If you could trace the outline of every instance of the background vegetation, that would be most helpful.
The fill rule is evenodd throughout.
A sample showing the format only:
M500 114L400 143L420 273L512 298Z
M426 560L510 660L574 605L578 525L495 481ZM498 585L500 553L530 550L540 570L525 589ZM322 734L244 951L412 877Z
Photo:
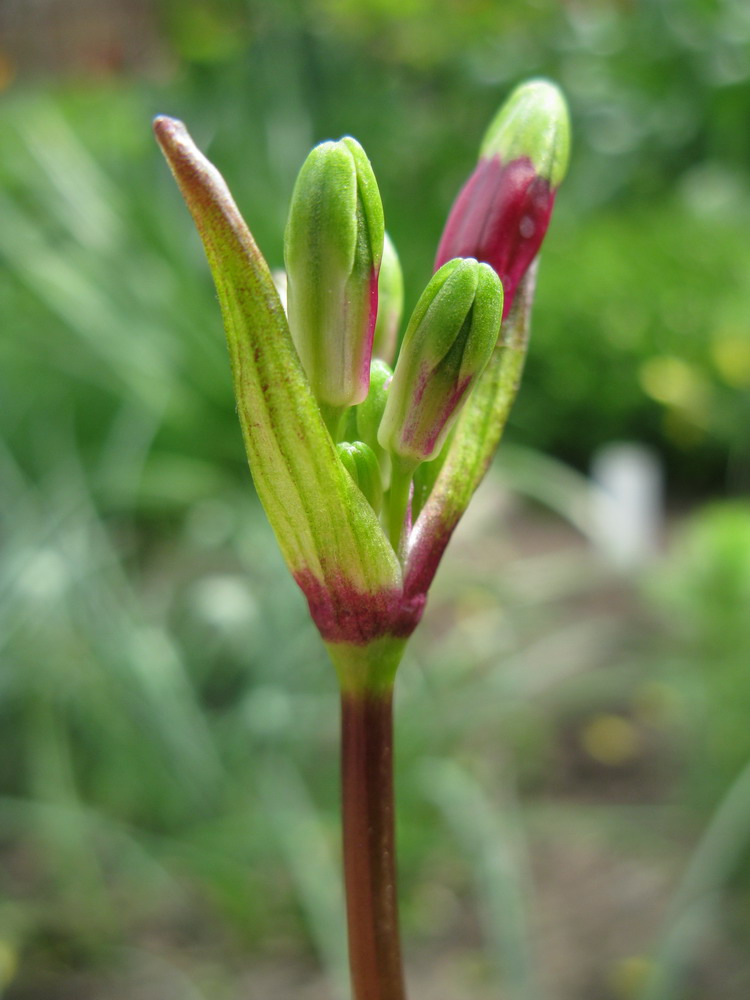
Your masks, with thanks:
M0 726L0 983L6 998L332 996L344 977L338 874L335 686L321 648L252 493L236 424L218 312L199 244L147 127L155 112L179 115L227 178L267 258L278 266L286 207L296 172L313 142L351 131L370 152L413 304L429 274L443 220L497 104L517 80L542 73L559 81L570 98L575 154L545 247L527 376L498 465L444 571L399 688L399 782L404 911L416 996L601 997L746 997L750 979L743 851L750 822L748 612L750 593L750 279L750 9L744 0L516 1L468 0L208 0L24 5L0 7L0 532ZM649 446L664 465L675 538L656 563L622 577L605 558L587 515L589 464L598 447L623 438ZM523 958L536 951L541 986ZM662 967L679 986L652 977Z

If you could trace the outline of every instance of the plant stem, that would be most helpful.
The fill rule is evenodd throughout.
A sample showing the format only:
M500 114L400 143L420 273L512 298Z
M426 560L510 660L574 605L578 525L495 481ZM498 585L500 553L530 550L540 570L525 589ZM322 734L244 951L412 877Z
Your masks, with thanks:
M406 522L410 502L412 481L416 465L412 462L407 462L394 455L392 461L391 481L386 508L387 532L392 545L397 554L402 555L405 542L405 534L409 527Z
M393 779L392 688L382 692L344 691L341 700L343 832L344 861L350 965L354 1000L405 1000L398 920L395 861Z
M345 407L332 406L321 402L319 405L322 417L335 444L341 439L341 434L343 418L347 411Z

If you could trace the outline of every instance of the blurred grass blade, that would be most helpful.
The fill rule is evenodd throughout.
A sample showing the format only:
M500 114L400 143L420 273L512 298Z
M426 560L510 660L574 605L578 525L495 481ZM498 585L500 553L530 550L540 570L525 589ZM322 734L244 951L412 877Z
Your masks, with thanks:
M509 488L540 503L559 515L590 541L595 541L595 532L591 514L593 498L599 488L583 475L561 461L534 449L506 442L499 453L496 468L504 484Z
M121 239L128 221L121 208L122 191L112 183L102 167L86 148L68 123L55 102L50 100L36 102L31 108L27 106L15 116L15 127L25 149L48 185L37 184L37 189L45 195L45 210L71 231L77 241L95 251L109 250L115 242Z
M181 651L174 642L166 623L141 603L89 492L86 474L78 462L72 426L43 429L50 464L40 489L28 488L0 511L0 523L8 539L0 573L0 646L7 657L18 659L17 687L34 705L45 704L54 692L55 710L69 718L87 709L100 727L119 735L126 717L139 728L139 740L151 739L160 745L193 808L210 800L222 780L223 771L211 732ZM0 453L0 475L13 483L15 462Z
M77 334L100 365L95 369L97 380L104 388L127 394L156 412L161 412L165 395L169 396L175 387L169 352L164 349L162 332L152 319L142 314L135 323L132 312L127 315L118 310L116 301L100 275L91 274L91 262L78 266L76 251L63 255L47 241L45 235L25 213L8 199L0 196L0 255L9 271L47 307L49 311Z
M638 1000L680 1000L685 994L685 984L701 938L710 925L717 908L718 897L750 843L750 763L749 761L721 803L694 853L669 909L664 937L653 958L653 972Z
M305 786L302 776L289 759L278 756L267 758L258 771L257 788L264 812L276 832L279 847L296 885L300 903L305 915L308 928L336 998L345 1000L348 990L348 966L341 873L333 859L325 829Z
M471 866L481 907L486 939L508 1000L541 1000L540 987L536 981L527 908L528 890L528 867L518 806L509 795L504 799L502 814L474 778L452 760L433 760L425 766L423 781L427 794L438 806L462 847Z

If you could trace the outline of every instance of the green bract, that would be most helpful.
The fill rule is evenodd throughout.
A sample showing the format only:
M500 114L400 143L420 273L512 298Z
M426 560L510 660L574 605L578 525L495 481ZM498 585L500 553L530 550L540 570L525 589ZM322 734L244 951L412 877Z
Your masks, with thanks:
M287 272L287 309L292 337L316 398L325 406L338 410L362 401L367 396L369 369L377 307L377 283L383 250L384 228L382 204L374 174L362 147L353 138L346 137L338 142L324 142L312 150L303 166L294 189L285 236L285 261Z

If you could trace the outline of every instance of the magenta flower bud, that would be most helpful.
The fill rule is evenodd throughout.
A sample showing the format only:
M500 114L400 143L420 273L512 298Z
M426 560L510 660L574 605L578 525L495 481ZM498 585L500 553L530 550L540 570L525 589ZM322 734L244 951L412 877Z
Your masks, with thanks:
M454 257L471 257L490 264L501 279L505 294L503 318L508 316L518 285L538 252L547 230L557 191L566 171L569 153L570 129L566 103L558 88L547 81L535 80L518 87L501 108L485 135L477 166L459 194L452 208L440 241L435 264L436 269Z

